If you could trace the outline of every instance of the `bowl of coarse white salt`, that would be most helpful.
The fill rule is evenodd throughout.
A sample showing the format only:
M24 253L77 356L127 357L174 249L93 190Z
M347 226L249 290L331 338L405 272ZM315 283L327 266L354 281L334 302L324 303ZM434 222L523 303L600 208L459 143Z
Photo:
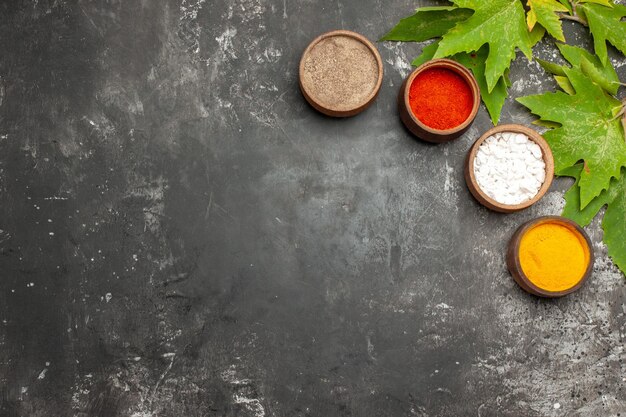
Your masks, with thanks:
M481 204L495 211L509 213L527 208L542 198L549 188L554 175L554 166L553 155L547 142L534 130L521 125L510 124L498 126L487 131L471 147L466 160L465 177L467 185L471 193Z

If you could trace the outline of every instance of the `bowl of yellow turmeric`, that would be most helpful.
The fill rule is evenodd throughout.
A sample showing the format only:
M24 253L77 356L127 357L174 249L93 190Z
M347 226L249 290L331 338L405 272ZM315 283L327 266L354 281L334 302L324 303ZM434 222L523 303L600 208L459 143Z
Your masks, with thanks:
M511 238L507 253L507 266L514 279L522 289L537 296L554 298L563 296L579 289L591 274L594 260L594 256L590 239L583 229L571 220L558 216L543 216L530 221L520 226Z

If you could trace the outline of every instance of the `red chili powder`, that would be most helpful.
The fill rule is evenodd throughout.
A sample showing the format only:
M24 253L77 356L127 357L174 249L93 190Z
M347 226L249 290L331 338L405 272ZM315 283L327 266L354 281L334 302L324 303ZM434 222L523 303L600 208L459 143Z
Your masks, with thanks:
M463 123L469 116L472 110L473 104L472 90L466 81L455 71L444 68L429 68L417 75L411 84L409 96L410 107L414 115L425 125L435 129L444 130L451 129Z

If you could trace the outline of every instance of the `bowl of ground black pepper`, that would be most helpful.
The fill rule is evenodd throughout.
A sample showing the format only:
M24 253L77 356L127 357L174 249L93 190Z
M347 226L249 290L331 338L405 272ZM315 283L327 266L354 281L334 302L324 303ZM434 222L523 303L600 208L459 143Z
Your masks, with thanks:
M398 96L398 106L401 120L410 132L419 138L429 142L438 143L446 142L459 137L469 128L476 116L480 102L480 91L477 83L471 72L464 66L454 61L447 59L437 59L426 62L413 71L406 79L402 85Z
M309 104L321 113L334 117L346 117L353 116L363 111L374 101L382 85L383 73L382 60L375 46L365 37L355 32L344 30L337 30L321 34L309 44L302 56L299 68L299 84L303 95Z

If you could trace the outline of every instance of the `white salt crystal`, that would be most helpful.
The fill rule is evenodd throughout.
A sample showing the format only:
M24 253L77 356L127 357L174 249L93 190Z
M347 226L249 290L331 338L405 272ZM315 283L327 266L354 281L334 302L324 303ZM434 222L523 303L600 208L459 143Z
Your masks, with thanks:
M540 146L535 143L534 143L529 147L532 154L536 159L541 159L542 157L542 152Z
M483 192L501 204L511 205L520 204L533 198L538 192L545 179L545 164L543 160L541 148L524 134L511 132L501 132L491 136L482 143L477 152L473 167L477 183Z

